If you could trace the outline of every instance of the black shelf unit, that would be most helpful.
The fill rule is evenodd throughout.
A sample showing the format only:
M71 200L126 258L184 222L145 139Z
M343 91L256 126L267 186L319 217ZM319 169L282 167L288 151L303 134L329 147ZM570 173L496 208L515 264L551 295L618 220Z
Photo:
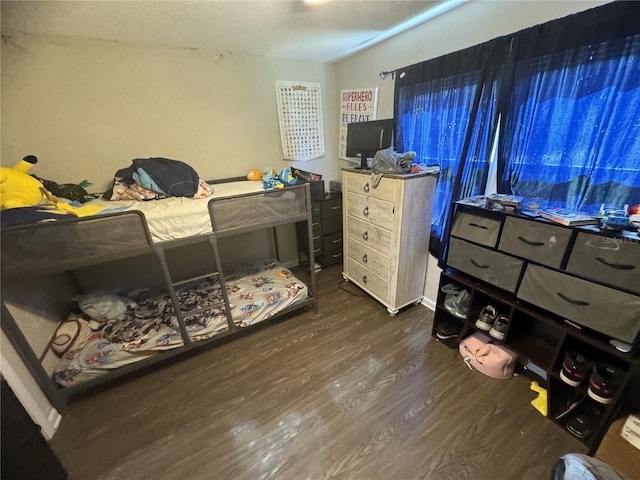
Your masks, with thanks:
M548 408L548 419L566 430L567 423L578 414L593 411L597 412L597 419L593 424L592 432L585 438L577 437L593 454L610 424L623 406L631 380L640 374L640 361L634 354L617 351L605 338L576 327L559 317L521 301L511 294L450 268L446 268L441 275L433 326L432 335L447 347L455 349L462 338L477 330L475 323L482 308L490 303L500 313L510 318L504 341L493 340L518 353L518 372L538 382L547 390ZM614 366L621 372L621 382L610 404L602 404L589 397L586 383L574 387L564 382L559 374L566 351L575 351L596 362ZM442 288L447 285L454 285L467 290L471 299L467 317L461 320L444 307L446 295ZM454 319L460 321L460 332L458 336L446 339L438 338L436 329L440 323ZM578 399L578 406L569 414L559 420L555 419Z

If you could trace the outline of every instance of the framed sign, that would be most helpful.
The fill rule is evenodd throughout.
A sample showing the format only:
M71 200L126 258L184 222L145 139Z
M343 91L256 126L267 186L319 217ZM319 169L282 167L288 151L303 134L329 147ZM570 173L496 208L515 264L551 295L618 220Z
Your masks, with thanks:
M339 158L347 160L346 149L347 123L352 123L365 121L376 120L377 110L378 87L375 88L366 88L342 90L340 97L340 122L339 145Z

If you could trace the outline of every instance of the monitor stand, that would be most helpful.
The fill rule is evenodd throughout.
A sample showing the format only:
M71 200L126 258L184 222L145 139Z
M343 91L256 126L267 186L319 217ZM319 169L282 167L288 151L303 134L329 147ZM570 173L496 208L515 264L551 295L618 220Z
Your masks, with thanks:
M360 153L362 154L358 154L358 157L360 157L360 166L354 167L354 169L359 170L370 170L369 166L367 165L367 161L366 154Z

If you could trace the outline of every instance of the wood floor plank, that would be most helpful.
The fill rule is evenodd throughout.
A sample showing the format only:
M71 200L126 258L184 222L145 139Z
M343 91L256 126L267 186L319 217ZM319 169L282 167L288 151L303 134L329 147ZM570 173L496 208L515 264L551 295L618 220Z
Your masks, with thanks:
M350 283L342 282L339 265L318 273L319 314L308 311L272 323L233 340L75 401L65 416L51 444L74 480L218 479L241 480L271 479L286 480L346 479L350 480L477 479L531 480L546 479L555 460L565 452L587 452L576 439L541 416L529 403L535 396L525 379L495 380L467 368L457 353L431 338L432 312L418 304L389 317L387 310Z

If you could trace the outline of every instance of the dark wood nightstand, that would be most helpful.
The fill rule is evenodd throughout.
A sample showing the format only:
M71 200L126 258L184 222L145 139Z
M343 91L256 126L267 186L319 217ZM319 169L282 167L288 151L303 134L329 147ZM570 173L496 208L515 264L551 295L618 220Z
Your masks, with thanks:
M339 193L331 193L320 199L312 200L312 207L313 241L314 255L316 263L324 267L335 264L342 263L343 253L342 218L342 195ZM308 244L306 226L302 225L297 227L298 244L299 242L301 254L308 254Z

